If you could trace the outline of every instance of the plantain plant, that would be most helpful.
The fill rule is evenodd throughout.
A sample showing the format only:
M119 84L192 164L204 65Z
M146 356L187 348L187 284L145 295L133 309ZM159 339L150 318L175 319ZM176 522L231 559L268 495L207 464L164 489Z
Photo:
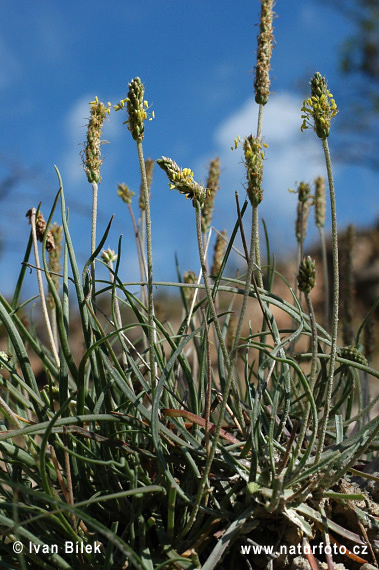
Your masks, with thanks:
M310 208L309 185L300 210L298 272L295 289L276 270L266 231L267 259L263 264L259 232L259 206L264 196L262 187L264 166L263 111L270 98L270 61L273 43L273 0L262 0L254 95L259 108L257 131L234 145L242 148L246 174L246 198L241 208L237 201L235 226L229 238L211 226L212 212L220 175L220 159L211 160L207 188L195 180L193 171L164 156L155 161L168 177L170 188L180 191L192 204L201 269L200 275L179 270L177 283L154 282L150 204L153 162L144 159L142 146L149 107L144 98L144 85L138 77L130 81L128 94L114 109L126 111L126 124L136 144L141 181L138 218L126 183L117 188L132 217L141 271L140 296L120 278L121 237L114 250L104 250L111 221L98 241L96 206L101 163L100 150L102 124L111 108L95 99L90 105L91 115L83 160L87 177L94 190L91 245L87 262L80 269L72 241L62 178L57 167L57 194L46 222L39 207L30 209L31 234L12 299L0 295L0 320L8 350L0 352L1 465L0 472L0 551L3 568L86 569L230 568L237 563L247 568L294 568L298 557L308 559L311 568L317 568L311 547L339 543L349 569L375 560L378 526L373 502L361 481L378 478L361 469L371 462L379 443L379 417L369 418L379 396L369 402L361 396L361 378L379 378L379 372L370 367L359 343L360 332L373 315L374 306L358 331L356 345L338 346L339 273L335 192L328 138L337 107L321 74L316 73L311 81L311 92L302 109L302 131L310 127L321 140L329 186L333 253L331 331L328 305L318 324L311 299L317 280L315 262L303 252L304 203ZM153 290L158 284L181 292L181 319L161 320ZM40 302L47 339L23 318L33 302ZM26 268L35 270L39 283L39 297L23 301ZM241 235L243 265L236 275L227 273L227 263ZM324 228L326 202L320 177L315 198L317 225ZM72 337L72 321L79 321L83 349L78 352ZM274 293L277 280L287 283L291 303ZM214 231L218 237L213 264L209 264L208 245ZM109 279L96 279L95 265L106 265ZM335 560L333 552L319 550L331 569ZM46 382L41 386L32 362L37 360ZM352 555L353 546L366 547L367 557ZM337 512L350 512L344 525L334 519ZM251 227L250 239L246 239L245 224ZM60 224L51 224L59 210ZM250 209L251 224L244 223ZM352 481L359 474L361 485Z

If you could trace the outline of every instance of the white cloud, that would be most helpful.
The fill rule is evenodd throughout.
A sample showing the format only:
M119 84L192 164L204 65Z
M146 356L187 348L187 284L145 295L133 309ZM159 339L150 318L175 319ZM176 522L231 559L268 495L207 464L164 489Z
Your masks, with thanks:
M277 235L284 235L288 227L292 228L295 219L296 197L288 192L289 187L294 189L300 181L311 183L316 176L325 173L321 143L311 131L300 132L302 101L288 92L280 92L271 96L269 102L264 110L263 123L263 140L269 145L265 152L264 175L263 182L264 196L260 209L260 214ZM226 214L230 216L231 207L234 212L234 191L238 190L240 196L244 197L243 187L245 179L241 148L231 151L234 138L238 135L242 138L256 132L258 105L251 99L220 124L215 133L216 150L221 158L222 171L221 180L221 190L218 196L218 209L223 227L227 218L221 211L226 209Z

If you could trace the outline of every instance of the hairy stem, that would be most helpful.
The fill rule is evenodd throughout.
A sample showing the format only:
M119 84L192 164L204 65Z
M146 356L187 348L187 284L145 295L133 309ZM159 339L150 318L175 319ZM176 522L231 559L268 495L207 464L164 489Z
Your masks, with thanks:
M148 330L149 352L150 374L150 378L152 390L155 391L157 372L157 366L155 360L156 332L154 317L153 281L152 241L151 234L150 200L147 180L145 163L143 153L142 141L138 140L137 145L138 156L140 165L143 193L145 202L146 224L146 241L147 263L147 284L148 306Z
M254 235L254 241L255 245L254 249L255 253L255 260L260 270L261 266L260 251L259 229L258 212L258 205L253 206L253 214L252 231ZM263 119L264 109L264 105L260 104L258 112L257 131L257 139L261 140L262 136ZM263 288L263 279L262 274L259 270L257 279L258 283L258 286ZM253 252L253 249L251 249L250 256Z
M331 407L331 399L333 388L335 365L337 344L339 300L339 272L337 222L335 192L330 153L327 139L322 139L327 170L330 195L332 230L333 279L333 295L331 344L326 393L326 398L323 417L321 422L318 447L315 459L315 464L319 461L323 448L329 415Z
M263 117L264 109L264 105L260 103L258 112L257 131L257 138L260 139L261 139L262 133Z
M254 242L254 250L255 256L253 256L253 251L252 249L249 256L255 258L255 262L259 269L257 276L257 281L259 287L263 288L263 279L262 274L260 270L261 266L260 252L259 231L258 206L254 204L253 208L252 227L252 234Z
M144 232L144 221L142 225L142 220L146 217L141 215L141 224L142 229L139 231L131 204L128 204L128 208L129 212L131 218L137 246L137 253L141 278L141 282L147 279L147 273L146 262L144 252L144 245L145 241ZM141 300L145 305L147 302L145 289L142 285L141 290Z
M92 213L91 236L91 256L95 252L96 248L96 234L97 218L98 196L98 186L97 182L93 181L92 184ZM95 300L95 260L93 260L91 266L92 293L92 299Z

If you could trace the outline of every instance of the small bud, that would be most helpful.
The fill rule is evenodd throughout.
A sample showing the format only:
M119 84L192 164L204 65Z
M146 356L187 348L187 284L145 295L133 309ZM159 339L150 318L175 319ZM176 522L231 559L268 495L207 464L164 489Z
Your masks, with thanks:
M315 261L310 258L310 256L306 256L300 264L299 268L299 272L297 278L299 290L308 295L315 285L316 274L315 265Z
M11 355L10 355L5 352L0 350L0 371L4 366L4 364L6 364L10 361L11 357Z
M103 250L101 255L101 259L107 264L112 263L116 261L118 256L115 253L115 251L109 248L108 250Z

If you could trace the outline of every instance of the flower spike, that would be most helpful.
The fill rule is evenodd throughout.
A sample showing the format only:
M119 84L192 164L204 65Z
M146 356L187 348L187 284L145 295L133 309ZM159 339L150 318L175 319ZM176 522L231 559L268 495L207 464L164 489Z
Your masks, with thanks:
M243 147L245 160L247 183L247 194L253 206L258 206L263 198L263 190L261 187L263 176L263 169L264 151L262 150L262 146L268 146L252 135L250 135L244 140Z
M101 180L100 167L103 161L100 150L102 129L107 113L109 116L111 104L109 103L106 105L99 101L97 95L94 100L90 102L90 116L87 133L87 140L84 151L81 152L85 172L89 183L95 182L99 184Z
M274 42L273 29L273 18L274 14L273 9L274 0L261 0L260 31L258 38L257 63L255 69L255 79L254 83L255 95L255 102L264 106L268 101L270 93L270 68L272 51Z
M302 131L310 127L314 129L318 137L324 140L329 136L330 130L331 119L336 116L338 110L333 96L327 88L326 79L318 72L316 72L310 83L311 89L311 97L303 102L303 106L301 110L304 114L301 116L303 120L301 127ZM313 124L310 122L313 118Z
M114 108L117 111L124 109L125 107L129 118L123 123L128 125L128 129L131 133L134 140L138 142L142 141L144 137L144 121L148 119L147 110L149 109L149 104L144 98L144 86L140 78L136 77L128 85L129 89L127 97L119 102ZM149 118L150 121L154 117L154 113L152 113L152 118Z
M316 278L315 261L311 259L311 257L307 255L302 261L299 267L299 272L297 277L299 290L304 293L309 294L314 287Z
M194 207L197 201L202 208L205 199L208 194L206 190L201 185L194 181L193 176L193 172L188 168L180 169L176 162L169 158L162 156L162 158L157 160L157 164L164 170L170 182L169 185L171 189L177 189L180 193L185 194L187 199L192 199Z

